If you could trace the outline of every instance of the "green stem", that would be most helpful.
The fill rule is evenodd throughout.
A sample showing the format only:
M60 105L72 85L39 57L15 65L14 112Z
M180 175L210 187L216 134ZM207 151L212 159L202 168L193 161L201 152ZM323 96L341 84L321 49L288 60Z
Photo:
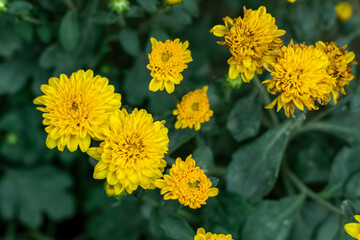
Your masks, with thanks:
M337 214L343 217L345 217L344 213L338 208L334 206L324 199L321 196L314 192L305 185L290 169L286 168L284 170L285 173L294 184L301 192L305 194L310 198Z
M264 88L261 84L257 75L255 73L254 79L251 81L254 81L262 96L265 103L265 104L269 104L272 102L270 98L269 94ZM274 108L270 109L269 110L270 117L274 125L276 126L280 124L279 117L278 119L277 113L276 113Z

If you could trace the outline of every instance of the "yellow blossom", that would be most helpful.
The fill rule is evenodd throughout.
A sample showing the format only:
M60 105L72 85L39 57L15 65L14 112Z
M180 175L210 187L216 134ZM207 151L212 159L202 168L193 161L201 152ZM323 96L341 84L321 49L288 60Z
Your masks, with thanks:
M360 240L360 215L355 215L354 218L359 222L357 223L349 223L345 224L344 228L347 233L354 238L357 238L355 239Z
M286 0L291 3L297 2L296 1L296 0Z
M182 3L183 0L164 0L166 4L170 5L174 5Z
M222 234L214 234L210 232L205 232L204 228L198 228L196 236L195 235L194 240L233 240L232 235L230 234L226 235Z
M268 108L273 108L277 102L277 112L283 107L287 118L294 113L295 105L299 110L304 110L304 105L308 110L317 109L319 108L315 104L314 100L322 100L332 92L336 84L335 79L328 75L327 70L330 63L326 54L316 48L312 45L308 46L304 44L295 44L291 41L290 46L284 46L279 50L276 59L276 63L271 67L273 79L264 81L262 83L268 83L267 90L272 94L280 93L280 95L270 104L265 107Z
M114 86L108 84L108 79L98 75L94 77L92 70L83 71L79 70L68 78L65 74L61 74L59 78L54 77L49 79L49 84L45 84L41 86L41 90L45 94L34 99L33 103L37 105L43 105L46 107L37 107L37 109L43 112L43 124L48 127L44 130L48 133L46 141L47 148L52 149L56 147L63 152L65 145L71 152L76 151L79 145L82 152L86 152L90 145L91 138L98 139L103 137L102 131L108 126L108 119L111 114L121 106L121 95L114 92Z
M154 181L161 177L167 162L163 159L168 150L168 145L169 141L168 134L168 130L164 125L166 121L159 121L153 122L152 114L148 114L144 109L139 110L135 108L133 112L129 115L125 109L116 111L110 118L110 128L104 131L105 139L98 147L89 148L87 152L90 156L99 161L95 167L93 177L96 179L106 179L108 184L113 186L114 192L118 196L124 189L130 194L140 186L145 189L155 189Z
M183 80L182 71L187 68L187 63L192 62L191 51L187 49L189 45L188 40L183 43L178 39L173 40L175 41L168 40L164 43L153 38L151 38L152 50L150 54L148 55L149 59L149 63L147 67L151 72L152 79L149 85L149 90L155 92L159 90L161 91L165 88L168 93L174 92L175 84L179 84Z
M349 2L345 1L341 1L343 2L339 2L335 7L336 14L338 19L342 22L346 22L352 15L352 7Z
M329 59L330 63L329 67L326 69L329 75L336 79L336 85L332 92L333 97L336 104L339 96L339 90L343 95L347 95L345 91L344 86L349 84L349 83L354 77L351 70L351 64L358 64L354 60L355 56L354 52L350 52L346 51L347 45L346 45L339 49L338 45L334 42L326 43L320 41L316 43L316 47L325 53L326 53ZM329 99L329 96L326 97Z
M180 203L193 209L199 208L206 203L205 201L210 197L215 197L218 193L218 188L211 188L212 183L211 182L200 168L195 166L195 161L190 154L185 161L182 161L181 158L177 158L175 164L172 165L169 175L165 174L163 179L159 179L155 181L156 187L161 188L161 193L164 197L165 200L173 199L174 200L178 199Z
M225 25L216 25L209 31L218 37L224 37L224 40L217 43L227 46L233 56L228 60L229 68L229 77L234 80L240 73L244 82L248 82L253 79L255 72L261 75L263 68L273 62L275 53L283 44L282 40L279 37L285 34L285 30L279 30L275 23L275 19L268 13L266 13L266 8L262 6L257 10L246 10L243 18L239 17L234 19L227 17L223 18Z
M208 86L204 86L202 89L198 89L187 94L183 96L181 102L177 105L177 109L173 110L173 115L177 115L177 121L175 124L176 129L189 127L190 128L194 127L197 132L200 128L202 123L210 120L210 118L213 114L213 110L210 110L209 100L207 96L207 92Z

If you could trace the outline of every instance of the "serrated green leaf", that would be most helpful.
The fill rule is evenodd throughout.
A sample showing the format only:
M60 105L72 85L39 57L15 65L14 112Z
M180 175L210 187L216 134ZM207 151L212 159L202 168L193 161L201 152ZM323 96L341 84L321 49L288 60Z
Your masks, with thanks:
M253 240L262 240L266 239L279 240L286 240L290 230L297 213L301 207L303 203L305 198L302 194L298 196L294 196L281 199L276 201L268 200L261 202L256 208L256 209L247 219L242 232L242 239Z
M168 216L170 217L165 217L161 222L161 226L165 232L165 233L168 238L168 239L175 240L193 240L195 235L195 234L194 230L190 227L188 223L181 219Z
M70 194L65 191L71 186L71 178L65 173L55 168L48 166L44 166L33 169L7 169L4 176L0 182L0 211L3 217L7 219L19 218L20 221L27 226L37 228L42 224L43 220L42 214L44 213L54 221L58 221L71 216L74 210L74 200Z
M349 177L356 173L360 172L360 162L357 160L360 154L360 148L354 148L344 147L336 156L332 165L328 184L322 192L322 196L327 197L335 196L339 196L343 193L345 185L349 179Z
M61 21L59 29L59 33L60 43L62 44L63 48L69 51L71 51L75 49L78 43L79 39L79 26L76 13L72 11L68 11L63 17Z
M16 1L14 2L9 3L8 7L8 11L10 14L17 15L24 14L31 10L33 5L28 2L24 1Z
M261 110L260 99L258 95L250 94L251 95L240 99L234 106L229 115L226 126L236 141L241 141L254 136L257 134L260 128L261 118Z
M232 156L232 160L228 167L228 170L226 175L227 185L227 189L232 192L238 193L248 199L257 200L266 195L272 188L277 178L282 158L290 133L289 129L290 125L288 121L278 127L270 130L254 141L238 149Z
M138 55L138 54L140 50L140 44L137 33L132 29L130 28L125 28L121 30L119 36L120 42L125 52L127 52L129 55L134 56Z

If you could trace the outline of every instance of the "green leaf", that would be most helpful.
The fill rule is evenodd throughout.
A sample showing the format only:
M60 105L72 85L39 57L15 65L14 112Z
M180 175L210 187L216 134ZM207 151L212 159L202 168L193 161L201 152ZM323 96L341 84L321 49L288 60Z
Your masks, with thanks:
M172 128L172 131L169 131L169 139L170 139L168 155L169 155L181 146L192 139L196 135L196 131L193 129L186 128L184 129L176 129Z
M229 115L226 126L236 141L241 141L249 138L255 136L258 132L260 127L261 119L261 110L260 99L258 95L250 94L251 95L240 99L234 106Z
M354 145L360 143L360 112L352 112L340 111L337 115L327 120L315 122L312 122L306 126L306 131L312 130L316 130L332 134Z
M93 238L97 240L112 239L118 239L135 240L139 239L144 230L144 219L141 215L141 207L138 202L134 198L126 197L110 206L107 200L110 198L104 199L101 205L102 208L97 211L93 213L93 215L87 225L87 230L89 235ZM117 200L113 200L114 203Z
M193 16L196 17L198 16L199 12L198 6L196 1L192 0L184 0L182 4L183 9L185 10Z
M360 162L358 160L360 153L360 148L352 148L344 147L336 156L332 165L328 184L322 192L322 196L326 197L330 197L339 196L343 193L345 184L349 181L350 176L354 175L360 171ZM356 195L356 193L353 194Z
M22 1L15 1L17 2L13 2L9 3L8 8L8 13L15 15L25 14L26 13L32 9L32 4L28 3L30 2Z
M94 16L91 17L91 19L94 23L101 24L112 24L116 22L118 18L118 16L113 12L103 11L99 11L95 13Z
M188 223L181 219L169 216L163 219L162 220L161 226L165 232L166 236L169 238L167 239L176 240L193 240L195 235L195 234L194 230L190 227Z
M38 26L37 29L37 34L41 40L42 42L43 40L43 42L48 44L51 40L51 32L48 26L42 25L44 26Z
M120 42L123 48L129 55L134 56L138 55L138 54L140 50L140 44L137 33L132 29L130 28L125 28L121 30L119 36Z
M204 222L203 226L209 226L209 229L221 229L221 233L225 234L229 233L232 234L233 239L240 239L239 232L245 221L249 215L254 210L252 205L246 200L240 196L236 194L223 191L220 191L218 196L214 198L209 198L202 212L201 211L201 216Z
M18 53L12 58L7 61L0 63L1 80L0 83L0 95L7 94L13 94L19 91L25 85L31 74L31 73L36 66L32 55L33 53L30 49L26 54L22 53ZM21 69L21 71L18 70Z
M335 240L340 238L336 238L336 234L338 230L339 232L339 220L337 216L332 214L329 214L329 216L326 216L320 224L317 230L314 235L314 240ZM341 227L341 231L345 231L342 229Z
M172 20L173 19L179 24L183 25L187 25L191 23L192 21L191 16L186 12L183 9L179 8L173 8L173 10L170 16L171 16Z
M69 51L70 51L74 50L78 43L79 39L79 27L77 18L76 14L72 11L68 11L63 17L60 24L59 33L60 43L62 44L63 48Z
M277 240L283 240L287 239L290 229L295 218L297 213L301 207L303 203L305 198L303 195L299 195L280 199L275 201L271 200L267 200L262 202L257 206L255 210L247 219L244 228L242 232L242 239L253 240L262 240L266 239Z
M137 2L143 9L149 13L155 13L157 8L156 6L158 1L156 0L137 0Z
M232 156L232 160L228 167L228 170L226 175L227 185L227 189L232 192L238 193L248 199L257 200L266 195L272 188L276 181L285 147L288 141L290 132L289 129L290 124L287 122L278 127L267 132L254 141L238 149Z
M34 30L33 26L29 23L24 21L14 22L14 28L18 35L23 39L28 42L31 42L33 39L34 34Z
M297 240L312 239L314 233L317 229L318 225L323 222L325 218L329 214L328 210L321 205L315 202L311 201L306 201L300 212L297 215L292 227L290 234L288 238L292 240Z
M146 71L146 65L148 64L148 60L143 56L138 57L134 65L130 70L126 72L125 77L124 89L127 95L127 101L132 105L138 105L142 104L146 97L149 96L150 92L147 86L150 82L150 71Z
M205 145L200 145L200 146L196 148L192 155L193 158L196 162L196 166L199 166L202 170L206 171L213 166L214 158L211 148Z
M71 216L74 211L74 200L70 194L65 191L73 184L71 178L65 173L53 167L47 166L43 166L33 169L7 169L4 176L0 182L0 212L5 219L19 218L20 221L27 226L36 228L41 226L43 219L42 213L45 213L51 220L58 221Z
M6 57L10 57L16 50L20 49L22 45L20 37L17 35L10 22L11 21L6 21L2 20L1 22L0 20L0 33L1 31L0 38L0 55Z

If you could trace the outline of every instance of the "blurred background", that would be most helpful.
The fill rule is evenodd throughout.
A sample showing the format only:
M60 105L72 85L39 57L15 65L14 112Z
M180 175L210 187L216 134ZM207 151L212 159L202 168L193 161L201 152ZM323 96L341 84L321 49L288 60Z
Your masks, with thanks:
M129 8L124 10L115 6L122 1L92 0L34 0L24 1L0 0L0 232L0 239L13 240L94 239L98 240L173 239L192 239L198 226L220 233L232 233L234 239L244 239L243 227L247 218L256 208L256 203L246 200L230 188L232 179L224 177L233 154L239 147L264 132L267 128L263 113L265 104L252 100L252 109L233 109L240 99L247 98L254 84L244 84L239 88L231 88L225 80L228 69L227 59L231 56L226 47L216 44L221 40L208 32L215 25L223 23L222 18L228 16L235 18L243 15L243 7L256 9L263 4L275 18L278 27L288 32L281 38L287 46L291 39L298 43L313 44L317 41L336 41L340 46L348 44L348 49L356 53L355 60L359 61L360 39L360 0L349 0L353 14L345 21L339 21L335 9L338 0L297 0L294 4L284 0L184 0L181 4L173 6L166 5L162 0L129 0ZM119 200L107 197L104 191L104 182L92 179L95 161L79 151L71 153L67 150L48 149L45 144L46 137L41 115L32 102L35 97L41 95L40 86L46 84L50 77L58 77L62 73L69 75L80 69L92 69L97 74L108 78L122 96L122 105L130 109L135 107L146 108L156 120L165 119L170 130L170 149L166 160L171 164L176 157L184 158L191 153L198 162L220 189L220 196L209 200L206 206L196 211L181 207L177 201L163 201L158 190L148 191L138 190L132 195ZM174 95L178 100L189 91L209 85L208 95L215 114L211 121L203 125L199 134L193 130L183 130L180 134L173 129L175 119L171 114L177 103L167 92L150 92L147 87L151 79L150 72L146 67L151 46L150 36L162 41L178 38L183 42L188 39L193 60L183 74L185 79L176 88ZM311 134L293 141L288 150L293 162L292 168L304 181L315 189L322 189L328 181L334 156L346 144L343 140L329 137L325 134ZM323 234L338 225L332 221L326 222L327 212L309 202L303 213L313 220L296 219L299 229L287 225L287 231L272 239L316 239L336 239ZM360 90L356 76L347 90L348 94L343 106L354 112L360 110ZM261 120L254 131L244 135L240 130L251 126L231 124L230 121L245 113L254 114ZM276 200L288 194L280 181L266 198ZM357 65L352 70L357 77L360 69ZM259 79L264 80L270 76L265 72ZM278 115L285 120L282 110ZM318 218L310 217L312 211Z

